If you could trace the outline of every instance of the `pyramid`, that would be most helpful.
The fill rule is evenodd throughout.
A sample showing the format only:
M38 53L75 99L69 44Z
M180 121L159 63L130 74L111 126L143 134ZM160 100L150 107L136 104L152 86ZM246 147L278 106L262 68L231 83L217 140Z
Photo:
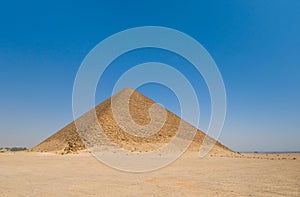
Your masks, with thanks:
M168 143L173 139L177 132L181 123L184 130L196 130L196 133L188 150L197 151L202 143L206 134L194 127L171 112L158 105L153 109L155 102L137 91L129 88L122 89L123 90L96 106L95 110L99 125L101 125L102 130L106 137L113 143L126 150L141 152L154 150L159 148ZM85 150L88 142L84 136L88 134L89 141L93 140L101 146L104 145L97 134L96 130L93 125L88 125L85 131L78 131L74 121L69 124L30 150L32 151L43 152L70 153ZM146 136L139 136L124 131L124 127L119 126L120 122L115 119L112 106L113 104L118 107L119 115L122 118L123 113L128 113L128 108L124 103L128 98L130 98L128 102L130 116L137 125L146 126L153 120L154 124L160 120L165 120L160 130L154 133L146 133ZM210 142L215 144L212 151L219 152L232 152L232 151L220 143L207 136L209 144ZM91 112L91 111L83 115L79 118L84 122ZM190 138L184 134L183 133L177 137L184 139ZM128 122L125 118L121 124ZM150 118L149 110L151 110L152 115ZM165 114L161 113L161 110L165 110ZM149 130L144 132L151 132L151 126Z

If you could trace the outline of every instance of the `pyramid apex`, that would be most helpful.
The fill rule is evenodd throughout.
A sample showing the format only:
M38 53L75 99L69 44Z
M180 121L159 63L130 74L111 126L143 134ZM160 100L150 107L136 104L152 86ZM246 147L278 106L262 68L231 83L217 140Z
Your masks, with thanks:
M135 89L128 87L126 87L121 90L123 91L135 91Z
M126 87L124 88L115 94L116 95L120 94L124 94L125 93L126 94L134 92L138 92L134 89L129 87Z

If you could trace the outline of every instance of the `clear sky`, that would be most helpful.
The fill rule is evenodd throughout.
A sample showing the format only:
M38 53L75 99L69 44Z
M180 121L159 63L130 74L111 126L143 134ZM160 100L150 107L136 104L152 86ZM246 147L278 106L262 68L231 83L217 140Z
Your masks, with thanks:
M207 1L184 1L180 2L170 1L109 1L105 2L89 1L10 1L0 3L0 146L21 146L32 147L61 128L72 120L72 89L76 73L82 61L89 51L102 40L115 33L132 27L152 25L170 27L186 33L200 42L209 52L217 64L223 77L227 93L227 116L223 131L219 140L234 150L239 151L300 151L300 24L300 0L257 0L245 1L241 0ZM115 61L107 78L102 81L109 88L112 79L122 72L118 64L122 64L159 58L156 54L165 54L161 60L171 64L197 81L197 76L193 77L193 70L185 70L180 66L183 60L169 53L150 49L144 49L127 54ZM138 88L142 93L162 104L172 111L178 113L178 102L170 91L160 85L151 84ZM207 119L209 100L204 99L200 102L204 110L204 123ZM198 96L207 98L207 90L200 82ZM97 102L101 102L109 93L97 93Z

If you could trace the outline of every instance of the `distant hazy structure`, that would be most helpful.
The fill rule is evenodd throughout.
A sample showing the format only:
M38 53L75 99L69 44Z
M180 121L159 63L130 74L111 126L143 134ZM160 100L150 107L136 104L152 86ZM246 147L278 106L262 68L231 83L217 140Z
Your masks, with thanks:
M112 104L112 98L114 99L114 103L119 103L120 112L126 112L126 107L120 103L128 102L124 100L130 95L129 108L130 115L136 124L141 125L146 125L150 123L151 119L148 111L155 102L135 90L128 88L126 88L95 107L98 121L105 134L110 141L127 150L141 152L154 150L168 143L176 135L181 119L170 111L166 110L166 120L160 130L152 135L145 137L139 137L135 135L132 135L124 131L117 123L113 115ZM78 133L74 122L71 123L32 149L30 151L45 152L70 153L85 150L85 143L83 143ZM189 148L191 150L198 150L206 134L199 130L198 129ZM209 137L209 143L216 143L212 151L217 152L232 152L232 151L220 143ZM184 121L183 122L184 129L197 129L185 121ZM161 113L153 112L155 121L163 118ZM100 136L97 136L91 132L92 137L96 142ZM87 132L94 129L92 126L88 126ZM187 136L181 135L180 137L184 139ZM85 113L80 119L87 115Z
M10 152L23 151L28 149L24 147L14 147L10 148L6 147L7 148L0 148L0 152L5 152L12 151Z

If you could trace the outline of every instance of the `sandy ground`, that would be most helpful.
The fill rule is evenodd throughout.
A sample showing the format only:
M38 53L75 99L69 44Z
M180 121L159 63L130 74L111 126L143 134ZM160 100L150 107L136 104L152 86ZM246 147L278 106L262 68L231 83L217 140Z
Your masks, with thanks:
M245 154L238 156L208 156L201 159L197 157L196 153L187 153L177 161L162 169L147 173L128 173L115 170L101 163L88 153L61 155L46 153L31 153L23 152L21 153L0 153L0 196L118 196L300 196L300 154Z

